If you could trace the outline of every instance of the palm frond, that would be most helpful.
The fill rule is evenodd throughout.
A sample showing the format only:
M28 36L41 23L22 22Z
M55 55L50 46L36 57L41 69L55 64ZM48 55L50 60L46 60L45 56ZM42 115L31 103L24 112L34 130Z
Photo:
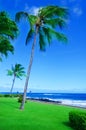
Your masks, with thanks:
M47 43L48 43L50 45L53 38L55 38L59 41L67 43L67 39L65 35L61 33L57 32L52 29L48 27L42 27L39 31L39 40L40 50L45 51L45 47L46 49ZM48 41L48 42L47 42L47 41Z
M50 18L58 16L63 18L67 18L69 13L68 14L68 9L66 8L61 7L57 6L48 6L44 8L42 8L39 10L39 14L37 15L42 16L45 18L46 16L46 18Z
M41 51L45 51L46 49L45 50L46 46L46 43L44 35L41 28L39 30L39 43L40 49Z
M20 71L23 69L24 69L21 64L15 64L15 72Z
M34 32L35 32L33 28L30 28L30 30L27 35L26 40L26 46L28 43L32 38L34 34Z
M0 12L0 34L2 34L9 37L13 39L16 37L17 37L18 33L18 29L16 23L8 17L8 15L4 12Z
M2 57L0 55L0 62L2 62Z
M68 41L66 36L62 33L57 32L50 28L48 28L49 32L51 33L52 37L56 37L56 39L62 42L68 43L66 42Z
M53 38L55 38L60 41L63 42L67 43L67 39L65 35L62 33L57 32L52 29L48 27L42 27L43 33L44 34L43 37L46 41L44 41L50 45L52 41ZM44 44L46 48L46 46L48 44Z
M56 27L56 26L61 28L61 29L66 26L66 21L64 19L60 18L54 18L52 19L44 19L44 24L48 25L54 28Z
M43 32L45 37L49 44L51 43L52 37L51 32L50 34L49 28L45 27L42 27Z
M25 77L26 76L24 71L16 73L16 77L20 79L21 80L23 79L20 77L24 76Z
M28 16L28 17L30 24L31 28L32 27L36 24L37 18L37 16L31 15Z
M28 13L26 12L21 11L21 12L16 13L15 20L17 22L19 22L21 18L27 18L28 17Z
M8 52L9 52L13 53L14 51L14 47L11 45L9 40L4 36L0 36L0 52L1 54L6 56L7 58Z
M21 79L21 77L25 75L24 66L23 68L21 64L16 64L15 67L15 74L17 78Z
M7 70L7 74L8 76L12 76L13 75L13 71L9 70Z
M16 38L15 37L15 36L10 30L6 30L8 31L2 29L1 31L0 29L0 35L4 35L3 34L8 36L8 39L10 37L12 39ZM16 34L16 36L17 36L17 35Z
M29 22L31 27L34 27L32 26L36 23L37 17L38 16L31 15L26 12L18 12L17 14L16 12L15 21L18 22L19 22L21 18L27 18L27 19Z

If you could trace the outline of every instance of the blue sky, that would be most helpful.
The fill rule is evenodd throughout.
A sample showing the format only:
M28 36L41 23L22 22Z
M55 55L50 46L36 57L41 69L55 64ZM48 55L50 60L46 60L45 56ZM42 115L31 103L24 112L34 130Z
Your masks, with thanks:
M35 51L34 60L31 72L29 85L28 86L28 91L32 89L32 92L62 92L86 92L86 10L85 6L86 2L81 0L54 0L56 1L48 0L36 0L38 1L33 0L29 1L30 0L5 0L7 1L0 0L0 11L4 10L7 11L11 18L14 19L15 17L16 12L21 11L27 11L31 13L37 13L38 8L41 7L49 5L56 5L65 6L69 8L70 14L67 27L64 30L64 32L68 38L68 43L67 45L57 42L59 41L53 40L53 41L50 47L47 47L46 52L40 52L38 44L37 45ZM27 33L29 29L29 25L25 21L21 21L18 25L20 32L20 33L17 39L13 41L12 42L15 48L15 53L14 55L10 54L9 55L7 59L3 57L3 62L0 62L0 91L10 91L10 89L12 82L12 78L14 77L9 77L6 75L7 71L6 70L11 68L11 65L14 65L15 63L19 63L23 65L25 69L26 72L29 61L31 49L31 43L26 46L25 45L25 40ZM25 78L22 78L22 80L16 79L16 82L14 87L14 91L23 91L24 88Z

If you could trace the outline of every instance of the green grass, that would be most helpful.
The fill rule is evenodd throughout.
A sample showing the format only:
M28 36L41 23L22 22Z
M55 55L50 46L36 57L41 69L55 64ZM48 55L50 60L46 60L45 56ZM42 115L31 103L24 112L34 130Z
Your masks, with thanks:
M69 122L68 118L68 115L71 110L78 109L78 110L80 109L76 108L65 106L49 104L37 102L29 101L25 104L25 109L23 111L19 109L20 104L18 103L16 98L2 98L1 96L0 101L0 130L72 130L72 127L71 129L68 123ZM85 111L83 110L81 109L81 111Z

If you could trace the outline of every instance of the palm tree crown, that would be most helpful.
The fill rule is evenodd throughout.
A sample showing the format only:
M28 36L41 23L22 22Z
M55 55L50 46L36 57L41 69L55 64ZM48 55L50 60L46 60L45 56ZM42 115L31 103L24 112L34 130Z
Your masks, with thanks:
M16 38L18 34L18 30L17 26L15 22L11 20L5 11L1 12L0 13L0 60L2 60L2 57L3 55L8 56L8 52L12 52L13 54L14 49L10 42L10 39L12 39Z
M21 64L15 64L15 66L12 66L11 70L8 70L8 75L11 76L13 75L17 78L21 79L21 76L25 75L24 66L23 68Z
M39 40L40 50L45 50L47 43L50 44L52 39L54 38L52 37L56 37L59 41L63 41L66 42L67 40L66 36L63 34L54 30L55 29L57 28L55 27L60 27L62 29L64 27L65 27L67 20L66 21L68 14L68 10L67 8L63 8L56 6L47 6L47 7L39 9L37 16L28 14L27 12L18 12L16 15L16 21L21 21L19 20L23 17L27 18L30 24L30 29L27 36L26 40L26 44L28 43L35 34L37 28L37 34L39 34L38 37L39 35Z
M21 79L22 76L25 76L24 66L23 68L21 64L15 64L15 66L12 66L11 70L6 70L8 71L7 75L9 76L13 76L13 81L11 89L10 93L11 92L12 94L13 86L14 86L15 78L17 78Z

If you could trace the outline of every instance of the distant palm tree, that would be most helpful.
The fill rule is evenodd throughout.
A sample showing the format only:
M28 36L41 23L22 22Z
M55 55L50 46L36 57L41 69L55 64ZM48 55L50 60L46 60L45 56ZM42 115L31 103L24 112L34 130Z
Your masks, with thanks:
M19 22L22 17L27 18L29 23L30 23L30 29L27 36L26 40L26 44L33 38L32 50L31 51L30 63L28 67L26 80L24 89L23 100L21 104L20 109L24 109L24 104L26 99L26 95L28 84L29 79L31 70L32 62L33 62L34 50L36 44L37 36L39 37L39 42L40 50L44 51L46 49L47 43L50 45L53 38L57 38L60 41L66 42L67 40L66 36L63 34L59 32L57 32L57 27L60 27L61 29L66 25L66 21L68 14L68 9L66 8L61 7L57 6L46 6L48 7L40 8L37 15L35 16L36 15L31 15L26 12L18 12L16 15L16 21L18 21ZM56 31L54 30L55 28L56 30Z
M18 34L18 30L17 26L15 22L11 20L5 11L1 11L3 12L0 12L0 59L2 62L2 57L3 55L8 56L8 52L12 52L13 54L14 49L10 42L10 39L12 39L12 40L16 38Z
M12 66L11 70L6 70L8 71L7 75L9 76L13 76L13 80L12 85L10 92L10 94L12 94L13 86L14 88L15 79L17 78L21 79L22 76L25 76L24 66L23 68L21 64L15 64L15 66Z

